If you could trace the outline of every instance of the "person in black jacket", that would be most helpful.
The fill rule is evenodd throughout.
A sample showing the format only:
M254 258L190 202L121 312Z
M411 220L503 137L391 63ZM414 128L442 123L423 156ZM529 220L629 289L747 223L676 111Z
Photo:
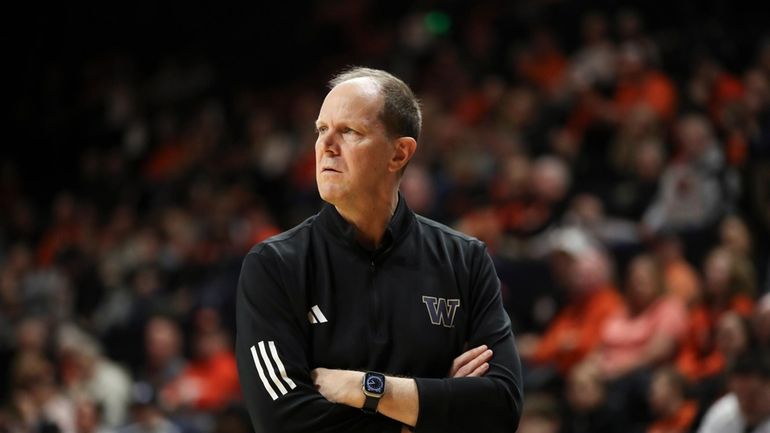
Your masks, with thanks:
M508 317L502 305L499 280L484 243L412 212L398 191L401 175L416 150L421 124L419 104L407 85L387 72L355 67L333 78L317 119L316 172L319 194L326 203L320 212L294 228L254 246L244 259L238 286L236 350L241 387L256 432L515 432L523 402L520 361Z

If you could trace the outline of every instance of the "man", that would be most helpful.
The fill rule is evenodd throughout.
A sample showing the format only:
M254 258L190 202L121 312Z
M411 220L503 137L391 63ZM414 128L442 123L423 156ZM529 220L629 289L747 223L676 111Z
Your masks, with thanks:
M414 154L421 125L420 107L408 86L385 71L356 67L334 78L317 118L316 173L320 197L328 203L319 213L294 228L256 245L244 260L237 294L237 356L241 385L256 432L425 432L514 432L517 426L522 404L520 364L508 318L502 306L498 277L483 243L413 213L398 192L402 172Z
M728 371L728 387L729 393L718 400L709 408L698 431L700 433L770 433L770 354L765 350L753 348L738 356L733 362Z

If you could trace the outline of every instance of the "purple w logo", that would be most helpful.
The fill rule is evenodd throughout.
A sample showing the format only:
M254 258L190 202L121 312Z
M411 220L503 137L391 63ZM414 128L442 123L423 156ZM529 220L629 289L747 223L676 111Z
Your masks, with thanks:
M426 305L430 319L432 324L439 325L449 328L453 327L454 318L458 307L460 306L460 299L451 299L439 298L428 296L422 296L422 302Z

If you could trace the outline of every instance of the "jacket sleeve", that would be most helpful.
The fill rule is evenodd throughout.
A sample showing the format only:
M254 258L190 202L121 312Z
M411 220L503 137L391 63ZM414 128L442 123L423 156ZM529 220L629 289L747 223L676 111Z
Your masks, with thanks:
M523 400L521 366L510 324L510 320L502 305L500 286L492 261L484 247L478 247L470 290L470 328L468 346L470 348L485 344L494 351L490 364L490 368L484 376L478 377L435 379L429 378L415 378L419 394L419 413L415 432L420 433L443 432L447 433L476 431L488 433L503 432L514 432L518 426Z
M265 252L266 248L262 244L246 256L242 267L237 290L236 319L237 330L236 347L239 377L244 397L256 433L329 432L400 432L401 424L380 415L369 415L357 409L329 402L315 389L310 374L312 367L308 361L309 333L301 318L305 317L304 306L293 305L279 273L280 258Z

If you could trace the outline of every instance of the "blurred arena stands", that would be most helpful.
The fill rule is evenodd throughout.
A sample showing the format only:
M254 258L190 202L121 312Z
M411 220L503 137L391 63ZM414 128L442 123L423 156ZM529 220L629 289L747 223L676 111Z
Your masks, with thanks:
M770 35L763 15L725 1L614 4L539 0L474 2L317 0L300 4L257 2L249 7L96 6L10 13L6 38L8 128L0 154L0 431L73 433L154 431L195 433L252 431L240 397L233 353L235 288L242 259L252 245L305 219L320 208L314 173L314 122L331 75L348 65L378 66L400 76L416 90L424 112L423 137L403 180L402 193L417 212L484 240L492 251L523 362L526 393L520 432L695 432L713 403L735 391L731 379L759 371L770 403L770 225Z

